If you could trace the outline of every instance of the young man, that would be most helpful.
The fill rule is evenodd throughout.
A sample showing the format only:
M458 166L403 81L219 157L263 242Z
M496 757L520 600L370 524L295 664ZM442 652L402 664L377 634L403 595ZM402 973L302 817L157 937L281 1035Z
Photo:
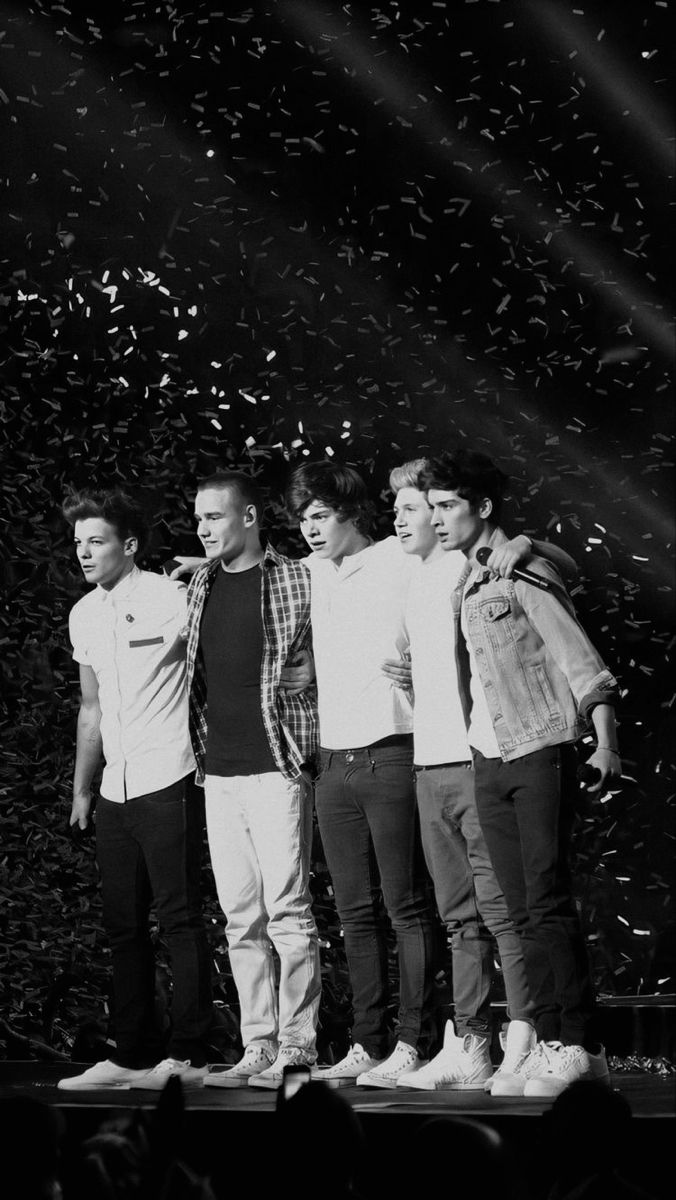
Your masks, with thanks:
M591 723L598 743L589 763L600 775L589 790L596 793L620 773L614 711L619 687L577 621L570 600L554 567L540 558L529 564L550 586L546 589L532 583L496 577L482 561L507 541L497 522L508 478L484 454L463 450L432 459L420 477L432 510L432 522L445 552L461 550L467 561L453 596L459 676L474 761L477 809L490 858L514 924L521 937L538 1043L510 1075L503 1073L501 1094L553 1097L576 1078L609 1079L605 1051L592 1039L593 992L583 936L571 888L569 857L576 793L576 742Z
M226 917L230 963L239 998L244 1058L232 1068L210 1072L207 1086L278 1088L284 1067L316 1063L316 1033L321 987L318 940L309 887L312 817L311 785L308 770L317 750L316 689L285 692L280 685L284 664L310 645L310 578L306 567L261 544L262 495L252 479L245 474L225 471L200 482L195 501L196 528L208 561L195 572L189 585L188 664L191 733L200 780L204 780L208 842L219 900ZM279 990L273 949L279 956Z
M418 484L426 459L417 459L391 471L389 484L394 493L395 532L405 553L416 557L421 564L412 577L406 605L406 628L409 640L414 698L414 747L417 796L425 858L434 886L437 909L450 938L455 1026L447 1021L443 1049L422 1071L400 1085L429 1090L491 1089L499 1096L502 1078L530 1049L535 1039L521 946L493 871L476 812L471 758L455 666L455 642L450 597L466 562L460 552L445 554L433 528L427 497ZM490 993L494 975L494 938L499 952L510 1020L500 1039L505 1053L501 1066L493 1074L489 1052L491 1034ZM493 555L497 568L509 574L516 565L529 559L533 550L558 562L567 573L576 571L573 560L559 548L519 535ZM394 662L386 668L393 678L406 678L407 671Z
M431 1006L435 949L429 887L421 854L413 778L412 704L409 696L383 675L382 660L399 657L405 649L404 607L412 566L393 536L375 544L369 533L372 510L363 481L355 471L328 461L304 463L291 474L286 493L287 508L300 522L301 531L312 552L307 561L312 577L312 629L318 690L321 770L315 789L315 803L322 842L343 927L353 1006L352 1046L346 1057L320 1075L335 1084L394 1088L403 1073L422 1068L433 1036ZM379 888L397 940L399 963L398 1035L392 1053L388 1013L388 936L378 908Z
M476 811L471 757L455 666L455 644L451 595L466 562L461 553L445 554L431 523L431 511L418 482L426 460L417 459L391 471L389 484L394 494L395 533L405 554L419 560L406 598L405 623L410 646L416 790L424 855L434 886L438 913L449 934L454 1022L447 1022L442 1050L423 1069L400 1080L400 1086L426 1090L481 1090L495 1085L499 1095L499 1073L494 1076L490 1056L492 1028L490 994L494 976L494 948L496 944L502 968L509 1021L502 1069L513 1067L535 1042L524 962L520 942L490 862ZM522 558L531 557L530 540L522 538Z
M86 581L95 587L71 609L69 624L74 658L79 664L81 696L70 824L85 828L92 818L92 784L102 756L105 762L96 814L96 853L101 876L104 924L111 946L115 1056L57 1084L61 1090L140 1087L161 1090L170 1075L179 1075L185 1087L200 1087L206 1074L206 1040L212 1017L210 957L202 920L199 887L203 824L200 810L185 789L195 764L188 734L188 710L183 633L187 615L185 586L137 568L135 561L143 546L148 526L136 501L120 491L76 493L63 504L64 516L74 528L76 552ZM149 930L149 913L152 903L171 955L173 985L170 1034L166 1046L155 1019L155 958Z

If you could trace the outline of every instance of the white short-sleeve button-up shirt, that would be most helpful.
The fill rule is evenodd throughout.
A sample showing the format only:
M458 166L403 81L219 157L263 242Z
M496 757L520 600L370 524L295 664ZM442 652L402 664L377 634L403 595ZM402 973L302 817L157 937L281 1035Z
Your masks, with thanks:
M74 660L92 668L98 680L103 750L105 765L100 792L108 800L119 802L162 789L184 777L196 768L189 737L185 631L187 615L185 584L136 568L109 591L97 586L73 607L68 620Z

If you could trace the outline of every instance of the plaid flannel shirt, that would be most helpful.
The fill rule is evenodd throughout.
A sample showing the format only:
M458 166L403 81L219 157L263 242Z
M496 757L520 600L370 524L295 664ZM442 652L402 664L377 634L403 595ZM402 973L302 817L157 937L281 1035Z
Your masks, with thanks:
M317 693L314 684L294 696L279 688L280 672L291 656L303 648L311 648L310 610L310 578L308 569L302 562L286 558L268 544L261 565L261 607L264 643L261 670L261 710L271 752L279 770L290 781L297 779L302 766L314 762L318 747ZM191 740L197 764L197 780L204 781L207 728L207 699L206 676L199 645L201 619L220 561L216 560L198 569L193 576L188 589L187 664Z

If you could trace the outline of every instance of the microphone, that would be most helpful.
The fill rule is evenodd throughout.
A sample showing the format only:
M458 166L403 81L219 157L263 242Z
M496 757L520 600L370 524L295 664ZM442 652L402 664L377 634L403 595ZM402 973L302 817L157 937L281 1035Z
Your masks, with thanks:
M546 591L552 591L552 585L549 580L538 574L520 566L515 566L512 571L512 578L521 580ZM478 549L475 556L477 561L480 565L485 566L492 552L492 547L484 546Z
M584 788L597 782L601 777L601 772L599 768L592 766L589 762L585 762L578 767L577 772L577 779L580 786Z

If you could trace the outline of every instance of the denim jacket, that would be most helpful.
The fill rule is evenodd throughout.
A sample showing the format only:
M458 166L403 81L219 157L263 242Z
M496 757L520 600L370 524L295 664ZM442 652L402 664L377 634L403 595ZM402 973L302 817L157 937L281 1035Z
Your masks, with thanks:
M470 711L469 660L460 624L461 609L464 605L466 626L503 761L519 758L544 747L576 740L588 728L589 714L597 703L617 704L620 689L576 618L573 605L555 569L543 559L533 558L527 566L552 581L553 591L545 591L530 583L491 577L487 568L467 566L452 596L457 636L458 672L466 719ZM502 530L496 529L491 538L491 548L503 544L507 539Z

